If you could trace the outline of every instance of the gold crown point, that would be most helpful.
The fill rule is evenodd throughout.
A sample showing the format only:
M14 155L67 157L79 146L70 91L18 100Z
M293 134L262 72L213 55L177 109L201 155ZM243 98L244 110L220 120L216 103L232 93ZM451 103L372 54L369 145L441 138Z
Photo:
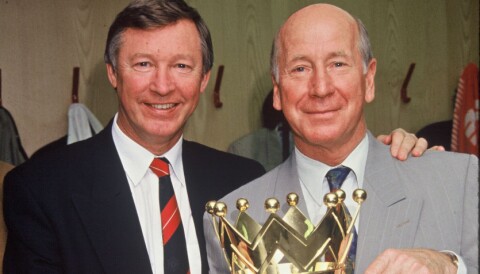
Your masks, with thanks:
M236 207L240 212L244 212L248 209L249 205L249 203L247 199L243 198L240 198L237 200Z
M337 195L338 199L339 204L340 203L344 203L342 202L345 201L346 196L345 192L341 189L338 189L333 192Z
M216 201L215 200L211 200L206 203L205 208L208 213L213 215L214 214Z
M367 194L365 190L361 189L357 189L353 192L352 196L353 200L359 204L360 204L367 199Z
M291 206L296 206L298 203L299 198L297 194L295 193L289 193L287 196L287 203Z
M329 193L324 196L324 203L327 207L331 208L336 206L337 205L339 201L338 196L334 193Z
M227 213L227 207L225 203L221 202L217 202L215 205L214 212L216 216L221 217L225 217Z
M276 213L279 208L280 208L280 204L278 200L275 198L270 198L265 201L265 207L266 211L272 213Z
M243 197L237 200L236 206L239 212L236 223L232 224L226 219L227 213L227 206L224 202L209 201L204 208L211 214L215 232L223 249L226 261L231 267L231 273L269 273L273 274L286 273L303 273L307 274L320 273L349 273L354 268L354 264L348 256L355 222L362 202L366 200L367 196L365 190L355 190L352 197L359 204L355 214L351 216L344 203L346 193L342 191L334 191L324 196L324 202L328 209L321 222L315 227L297 207L300 196L294 193L289 193L286 197L286 201L290 207L283 217L276 215L280 208L280 202L275 198L265 199L264 208L271 214L262 226L246 212L249 207L249 201ZM329 251L333 258L328 258L324 255ZM274 256L278 251L282 258ZM279 271L269 272L275 269Z

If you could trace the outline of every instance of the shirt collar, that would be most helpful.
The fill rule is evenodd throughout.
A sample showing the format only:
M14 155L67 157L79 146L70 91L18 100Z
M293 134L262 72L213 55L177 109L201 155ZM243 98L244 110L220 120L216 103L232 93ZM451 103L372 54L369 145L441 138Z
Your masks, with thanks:
M297 165L298 173L301 181L308 186L318 184L319 178L324 178L327 172L333 167L308 157L299 151L297 147L295 147L295 154ZM341 165L349 167L353 172L356 177L359 188L362 188L363 184L369 141L367 135L365 135L361 142L357 146L339 166Z
M172 148L163 155L155 155L134 141L123 132L119 127L117 123L118 113L117 113L114 118L112 129L112 134L115 145L126 174L134 185L138 185L147 172L152 161L156 157L166 157L170 163L171 168L170 173L177 177L182 184L184 184L183 163L181 158L182 152L183 135Z

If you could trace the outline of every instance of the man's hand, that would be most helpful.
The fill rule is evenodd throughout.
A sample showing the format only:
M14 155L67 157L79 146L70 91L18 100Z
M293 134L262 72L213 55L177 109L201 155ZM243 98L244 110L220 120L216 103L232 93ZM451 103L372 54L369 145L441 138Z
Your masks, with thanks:
M364 274L391 273L406 273L410 274L415 273L424 274L442 274L455 273L457 272L457 268L451 260L449 256L440 252L428 249L387 249L374 260L366 270Z
M413 134L407 132L400 128L394 130L388 135L378 135L377 139L387 145L391 145L390 149L392 156L400 160L406 160L410 153L415 157L421 156L427 150L428 146L428 142L423 138L418 138ZM429 149L431 150L444 151L443 146L435 146Z

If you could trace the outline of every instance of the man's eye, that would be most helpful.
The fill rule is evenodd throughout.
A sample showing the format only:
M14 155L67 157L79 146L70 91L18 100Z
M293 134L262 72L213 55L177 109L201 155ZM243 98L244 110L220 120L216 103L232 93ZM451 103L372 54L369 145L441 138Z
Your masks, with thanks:
M154 69L154 67L150 62L146 61L142 62L138 62L133 65L133 69L137 71L145 72L146 71L150 71Z
M345 66L345 63L339 62L335 62L334 65L336 67L341 67Z
M151 67L151 64L148 62L139 62L134 65L137 67Z
M294 72L304 72L305 71L305 67L296 67L295 69L294 67Z
M189 65L181 63L180 63L176 65L177 68L182 69L191 69L191 67Z
M187 72L191 72L193 69L192 67L186 64L182 63L177 63L179 64L175 64L174 68L182 72L183 73Z

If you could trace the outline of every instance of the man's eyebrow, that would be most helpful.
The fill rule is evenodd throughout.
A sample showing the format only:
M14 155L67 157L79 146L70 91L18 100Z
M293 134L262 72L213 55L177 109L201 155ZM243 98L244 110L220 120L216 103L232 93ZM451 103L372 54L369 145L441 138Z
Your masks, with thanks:
M327 57L328 59L338 57L349 57L349 56L345 51L341 50L340 51L332 52L327 55Z
M172 58L181 59L189 59L194 58L189 54L177 53L179 54L175 54L171 55ZM148 57L155 56L155 54L149 53L145 53L140 52L133 54L133 57Z
M340 50L338 51L332 52L327 55L327 59L329 59L339 57L350 57L349 53L348 55L344 50ZM290 59L286 61L289 63L297 61L308 61L309 59L307 56L303 55L297 55L295 56L294 56Z
M177 59L189 59L193 60L195 58L190 54L178 53L180 54L176 54L172 55L172 58Z
M304 55L295 55L297 56L293 56L291 59L287 60L287 63L289 63L297 61L304 61L309 59Z
M149 57L152 55L149 53L135 53L134 55L133 53L133 58L144 57Z

